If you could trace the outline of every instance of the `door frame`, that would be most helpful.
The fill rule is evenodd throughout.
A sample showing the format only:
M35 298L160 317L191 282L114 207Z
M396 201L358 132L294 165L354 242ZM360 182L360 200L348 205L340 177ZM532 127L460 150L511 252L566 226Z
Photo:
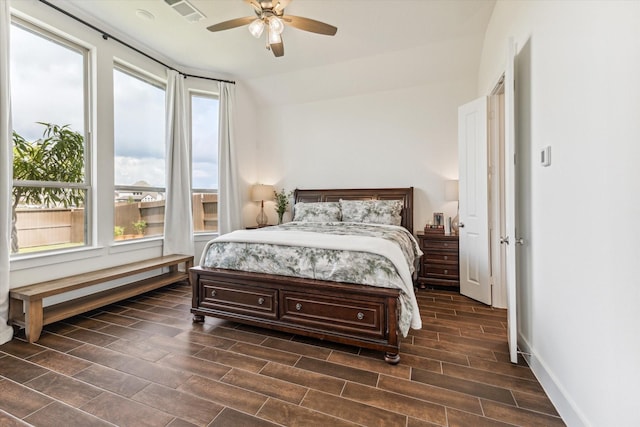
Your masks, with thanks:
M490 305L496 308L507 308L506 265L506 246L500 243L500 238L506 234L505 193L505 146L506 142L505 135L505 90L504 85L505 73L502 73L487 98L487 124L488 152L487 158L488 202L489 256L489 276L492 298Z
M507 331L511 363L517 363L518 320L517 287L517 273L519 266L517 246L522 245L523 240L517 236L519 219L516 203L517 197L517 178L519 167L517 159L517 146L515 136L515 58L516 46L513 39L509 39L507 50L507 62L505 70L499 79L490 96L488 120L488 125L490 152L489 159L497 166L487 168L493 172L493 182L490 188L490 226L493 230L490 244L493 256L490 261L492 271L494 307L507 307Z
M488 161L489 187L489 212L490 276L493 300L492 306L498 308L507 308L506 272L506 251L504 245L500 244L500 237L506 235L505 204L505 171L504 166L505 142L504 72L489 95L488 127L489 149Z

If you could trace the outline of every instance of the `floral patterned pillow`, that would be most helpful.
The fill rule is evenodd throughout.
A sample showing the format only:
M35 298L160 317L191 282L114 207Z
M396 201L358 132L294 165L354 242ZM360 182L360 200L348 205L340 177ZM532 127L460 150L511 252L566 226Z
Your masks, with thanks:
M299 202L294 205L294 216L293 221L312 222L335 222L341 220L340 204L337 202L313 202L309 203Z
M340 203L342 214L342 221L347 222L358 222L393 225L401 225L401 215L403 204L401 200L368 200L364 201L356 200L342 200L341 198Z

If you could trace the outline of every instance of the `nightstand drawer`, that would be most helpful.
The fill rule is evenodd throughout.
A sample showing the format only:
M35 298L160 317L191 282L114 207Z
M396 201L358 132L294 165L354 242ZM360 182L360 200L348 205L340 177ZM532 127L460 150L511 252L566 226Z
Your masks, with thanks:
M459 258L458 251L454 252L425 252L423 260L426 262L447 263L458 264Z
M420 287L432 286L443 287L459 290L459 245L458 236L451 235L424 233L418 232L417 235L420 247L424 254L420 263L420 270L418 274L417 281Z
M458 290L459 286L459 281L455 280L435 278L431 277L427 277L418 281L425 285L432 286L436 286L444 288L448 288Z
M426 275L428 278L435 277L440 278L453 279L457 280L459 277L458 265L427 264L426 268Z
M434 240L426 240L424 246L427 251L432 250L447 250L458 251L458 240L438 240L432 239Z

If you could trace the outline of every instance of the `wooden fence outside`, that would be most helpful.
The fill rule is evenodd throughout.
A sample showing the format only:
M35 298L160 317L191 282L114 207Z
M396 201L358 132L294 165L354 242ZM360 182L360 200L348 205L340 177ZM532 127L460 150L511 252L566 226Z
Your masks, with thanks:
M84 244L85 235L84 208L67 208L33 209L23 208L17 210L17 222L18 242L21 249L32 248L42 246L72 244ZM159 236L163 234L164 228L164 201L153 201L149 202L117 203L114 210L115 220L115 226L123 227L123 234L128 238L136 238L141 236L136 234L133 224L140 221L145 221L147 225L143 236ZM214 232L218 230L217 201L217 194L197 193L192 196L194 232Z

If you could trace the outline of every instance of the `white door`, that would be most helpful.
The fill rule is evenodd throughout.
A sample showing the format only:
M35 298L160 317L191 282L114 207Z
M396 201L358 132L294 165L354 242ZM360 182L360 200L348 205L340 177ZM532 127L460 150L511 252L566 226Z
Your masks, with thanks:
M510 38L507 53L507 64L505 72L505 161L504 169L505 173L505 210L506 236L501 236L501 242L506 248L506 275L508 330L508 336L510 359L512 363L517 363L517 325L516 302L516 245L521 242L516 235L515 186L516 153L515 134L515 87L514 76L515 42Z
M488 154L487 111L488 101L487 97L483 97L459 107L458 121L459 169L459 222L460 266L460 293L490 306L492 302L490 275L488 208Z

